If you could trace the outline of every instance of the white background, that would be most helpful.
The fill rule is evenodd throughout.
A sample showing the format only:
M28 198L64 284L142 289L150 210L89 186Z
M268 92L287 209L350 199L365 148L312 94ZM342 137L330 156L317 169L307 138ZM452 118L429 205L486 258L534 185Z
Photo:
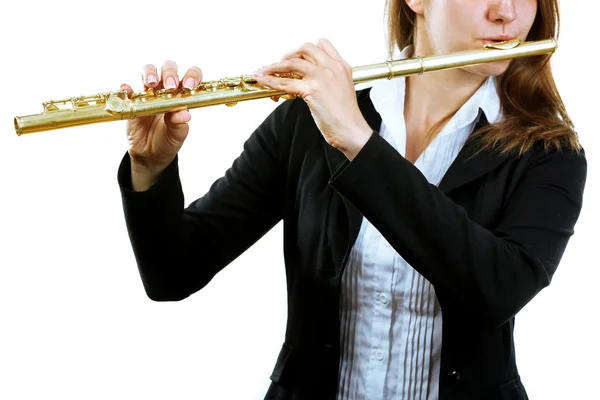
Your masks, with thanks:
M181 302L155 303L145 296L125 227L116 173L127 146L123 121L16 136L12 117L41 112L41 101L114 90L124 81L140 89L140 69L149 62L159 66L166 58L178 61L182 73L193 64L201 66L206 80L248 73L306 42L326 36L352 66L385 61L383 1L353 2L341 0L292 2L268 0L254 2L61 1L53 2L24 1L2 6L0 32L2 90L0 112L0 399L262 399L283 338L286 319L286 297L281 224L218 275L204 290ZM596 399L599 350L597 283L600 278L597 243L599 189L598 112L597 50L593 47L599 7L595 1L572 0L563 2L560 46L552 61L558 87L587 151L589 171L584 206L578 226L550 287L542 291L516 318L517 362L531 399ZM191 133L179 156L186 205L202 195L241 152L243 142L278 104L265 100L192 110Z

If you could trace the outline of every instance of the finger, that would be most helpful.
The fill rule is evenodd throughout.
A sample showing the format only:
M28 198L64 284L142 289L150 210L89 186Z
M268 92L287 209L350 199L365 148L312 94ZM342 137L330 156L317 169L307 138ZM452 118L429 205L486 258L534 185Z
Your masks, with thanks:
M339 53L327 38L321 38L316 43L317 47L324 51L326 53L331 57L339 61L344 61L344 60Z
M202 81L203 74L200 68L196 66L192 66L194 67L189 68L185 74L182 79L182 83L183 87L190 89L196 88L198 84Z
M298 48L286 54L282 57L282 61L285 60L295 58L302 58L307 60L317 65L322 65L326 63L328 58L327 53L314 44L307 42Z
M148 64L142 68L142 79L145 91L149 88L155 88L159 85L159 80L158 76L157 69L154 65Z
M311 62L303 59L297 58L286 60L266 66L261 69L262 74L273 74L294 73L299 75L303 77L308 76L313 76L316 72L317 66Z
M189 111L187 110L182 110L178 111L165 113L165 123L168 125L180 125L189 122L191 119L191 115Z
M168 60L163 63L161 70L161 82L165 89L175 89L179 86L178 67L176 63L172 60Z
M130 85L126 84L122 84L120 87L120 90L126 90L126 91L129 97L130 96L133 94L133 90Z
M256 81L260 84L273 89L279 91L289 94L300 96L304 89L303 83L306 87L306 82L302 82L302 80L296 79L283 78L275 77L268 75L261 76L255 76Z
M164 116L164 121L167 127L169 132L176 140L181 141L185 140L187 136L189 131L189 127L188 123L191 118L191 114L186 110L181 110L181 111L166 113Z

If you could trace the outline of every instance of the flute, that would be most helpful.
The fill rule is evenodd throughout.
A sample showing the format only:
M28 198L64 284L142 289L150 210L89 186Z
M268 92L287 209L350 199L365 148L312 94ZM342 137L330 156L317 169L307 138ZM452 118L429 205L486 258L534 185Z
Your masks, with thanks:
M193 89L182 88L154 90L150 89L144 92L134 93L131 96L124 90L43 102L43 113L14 117L14 124L17 135L103 122L130 119L143 116L159 114L182 109L191 109L222 104L233 106L239 102L274 96L290 99L296 97L261 85L250 74L201 82ZM517 40L485 44L482 49L470 50L446 54L387 61L382 63L366 65L352 68L352 77L355 84L381 79L392 79L396 77L422 74L427 72L468 66L523 57L550 54L557 50L557 41L552 39L522 42ZM292 74L283 74L281 76L302 79Z

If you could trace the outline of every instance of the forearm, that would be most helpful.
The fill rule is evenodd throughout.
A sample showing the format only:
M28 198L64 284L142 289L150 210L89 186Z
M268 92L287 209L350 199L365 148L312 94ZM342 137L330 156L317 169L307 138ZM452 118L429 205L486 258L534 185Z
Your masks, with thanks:
M214 263L212 252L208 251L200 252L198 248L203 248L207 245L193 229L193 225L184 215L184 199L178 173L177 160L159 170L148 169L135 163L126 154L119 168L118 179L121 189L125 219L132 247L146 292L151 299L159 301L172 300L180 300L207 283L211 279L207 268ZM191 265L199 263L202 255L202 268L191 268ZM131 182L126 181L130 175ZM191 243L198 243L195 247Z
M560 173L571 176L573 181L581 176L582 162L575 160L564 165L548 163L549 167L532 172L530 180L524 184L518 200L504 212L503 218L493 232L472 221L463 207L455 203L429 181L382 138L378 136L371 139L353 161L345 164L332 177L331 184L343 195L351 201L407 262L434 285L442 303L447 300L488 325L499 325L512 316L549 282L565 247L580 209L580 198L577 185L566 182L548 182ZM558 208L562 211L562 219L552 218ZM555 191L554 187L563 185L562 191Z
M403 175L403 182L394 182L398 189L391 191L389 186L356 184L357 191L343 191L344 195L351 201L402 257L434 286L443 306L448 302L460 305L464 312L479 320L488 320L493 325L511 315L518 304L524 303L542 287L547 285L548 279L541 265L525 258L515 247L497 238L492 233L469 220L465 211L431 187L417 194L412 189L415 185L424 186L429 183L410 181Z
M176 300L184 298L205 286L218 272L241 254L282 219L281 192L284 186L285 163L289 156L289 148L292 138L285 124L286 118L293 103L284 103L267 117L244 144L244 150L222 177L214 182L207 193L184 208L184 196L179 176L177 157L164 169L141 174L138 188L147 190L137 192L130 180L134 175L126 153L119 168L119 179L127 228L143 282L149 297L156 300Z

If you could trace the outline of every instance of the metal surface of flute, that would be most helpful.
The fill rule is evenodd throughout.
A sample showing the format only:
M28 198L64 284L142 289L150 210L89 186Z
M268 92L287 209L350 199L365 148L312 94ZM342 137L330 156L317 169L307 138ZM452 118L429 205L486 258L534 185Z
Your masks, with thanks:
M190 109L222 104L232 106L238 102L274 96L281 96L287 99L294 98L285 93L260 85L251 75L201 82L192 90L182 88L135 93L129 97L125 90L44 102L44 111L38 114L14 117L14 125L17 135L26 134L88 124L136 118L140 116L153 115L181 109ZM396 77L421 74L432 71L470 66L478 64L530 56L551 54L557 49L557 42L553 39L523 42L519 40L486 44L482 49L464 51L447 54L396 60L352 68L354 84L381 79L391 79ZM302 78L292 75L284 75L293 78Z

